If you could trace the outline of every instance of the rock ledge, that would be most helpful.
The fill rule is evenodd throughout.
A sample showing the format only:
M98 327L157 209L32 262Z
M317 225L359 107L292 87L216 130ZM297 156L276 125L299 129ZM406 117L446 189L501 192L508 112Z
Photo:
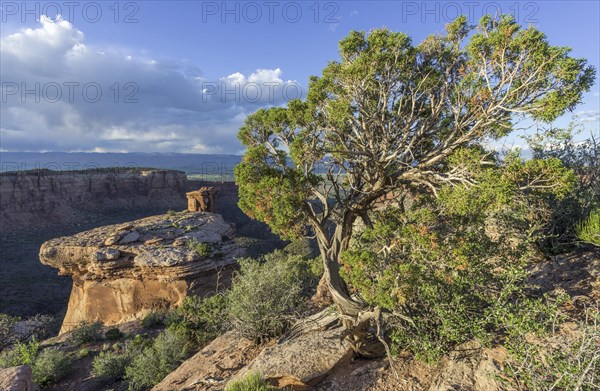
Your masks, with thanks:
M100 321L107 325L119 324L139 318L152 310L179 305L187 295L194 294L204 295L213 292L229 283L231 273L236 264L236 258L244 255L244 249L234 243L234 229L217 214L202 212L181 212L172 214L154 216L124 224L106 226L45 242L40 249L40 261L59 270L59 274L73 276L73 285L67 313L60 332L67 332L81 321Z

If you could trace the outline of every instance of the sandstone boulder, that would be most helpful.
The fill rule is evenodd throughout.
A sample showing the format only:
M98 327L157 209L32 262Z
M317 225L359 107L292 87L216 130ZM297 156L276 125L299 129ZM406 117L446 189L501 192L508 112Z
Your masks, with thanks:
M71 236L53 239L44 243L40 249L40 261L59 270L59 274L72 276L73 284L67 312L60 333L68 331L82 321L100 321L108 326L138 319L151 310L179 305L190 294L207 294L225 286L229 281L231 273L236 265L236 258L244 255L244 250L234 243L234 230L220 215L203 212L181 212L176 214L154 216L121 225L105 226ZM206 251L199 252L195 246L187 245L192 240L192 244L205 243Z
M289 387L296 390L307 390L322 380L337 366L346 364L354 356L350 344L341 339L342 328L338 327L327 330L314 330L273 346L265 348L251 363L240 371L233 379L239 379L251 372L256 372L261 374L269 381L280 387Z
M30 366L18 366L4 369L0 369L0 390L5 391L39 391L39 387L32 382L32 372Z

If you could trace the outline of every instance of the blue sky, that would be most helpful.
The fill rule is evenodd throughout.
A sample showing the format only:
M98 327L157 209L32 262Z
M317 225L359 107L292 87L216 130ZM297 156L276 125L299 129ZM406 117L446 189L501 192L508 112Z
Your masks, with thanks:
M308 77L319 73L329 60L337 59L337 43L350 31L384 27L408 33L416 43L432 33L440 32L445 24L459 13L466 14L473 24L485 13L512 13L521 24L534 24L547 34L552 44L573 47L573 56L585 58L598 69L600 62L600 1L427 1L258 1L254 2L172 1L21 2L1 1L1 53L2 103L0 126L0 151L115 151L221 153L239 153L242 149L235 136L246 115L265 105L281 104L305 91ZM597 83L576 110L587 129L598 130L600 105L599 89ZM42 14L55 18L59 12L63 20L39 21ZM561 126L572 119L570 114L557 121Z

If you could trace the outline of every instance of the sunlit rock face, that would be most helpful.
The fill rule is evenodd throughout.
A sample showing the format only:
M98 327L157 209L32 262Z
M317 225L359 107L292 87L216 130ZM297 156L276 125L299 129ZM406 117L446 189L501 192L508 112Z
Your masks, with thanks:
M72 275L73 285L67 311L60 333L67 332L82 321L100 321L106 325L113 325L141 318L150 311L178 306L189 295L204 295L209 294L228 285L237 258L244 255L244 250L234 242L234 229L218 214L188 211L150 217L124 224L106 226L45 242L40 249L40 261L59 270L59 274Z

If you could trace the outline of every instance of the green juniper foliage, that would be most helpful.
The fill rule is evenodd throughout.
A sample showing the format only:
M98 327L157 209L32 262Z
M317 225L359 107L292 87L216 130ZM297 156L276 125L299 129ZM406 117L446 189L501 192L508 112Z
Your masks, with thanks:
M588 138L582 141L575 138L584 132L584 128L581 124L571 123L567 128L540 127L534 135L525 137L535 159L559 159L563 165L573 170L577 177L575 189L566 197L552 203L550 214L551 218L542 243L544 250L552 254L563 252L572 249L576 243L583 223L595 209L600 208L600 143L600 133L591 132Z
M513 156L501 167L483 167L477 164L480 150L461 150L449 161L466 163L473 172L477 184L442 187L438 198L414 195L410 208L388 208L373 215L374 224L355 237L349 249L342 255L342 275L360 297L368 304L410 316L410 321L390 318L389 325L393 350L407 349L426 361L435 361L455 346L474 338L485 344L506 332L533 330L555 312L543 310L546 300L530 299L524 293L527 264L536 253L535 243L543 228L542 212L548 199L564 196L573 186L574 174L555 161L523 161ZM550 184L524 194L520 189L525 181ZM517 327L512 322L530 322Z
M595 244L596 246L600 246L600 207L592 212L588 218L580 223L577 228L577 234L580 240L591 244Z

